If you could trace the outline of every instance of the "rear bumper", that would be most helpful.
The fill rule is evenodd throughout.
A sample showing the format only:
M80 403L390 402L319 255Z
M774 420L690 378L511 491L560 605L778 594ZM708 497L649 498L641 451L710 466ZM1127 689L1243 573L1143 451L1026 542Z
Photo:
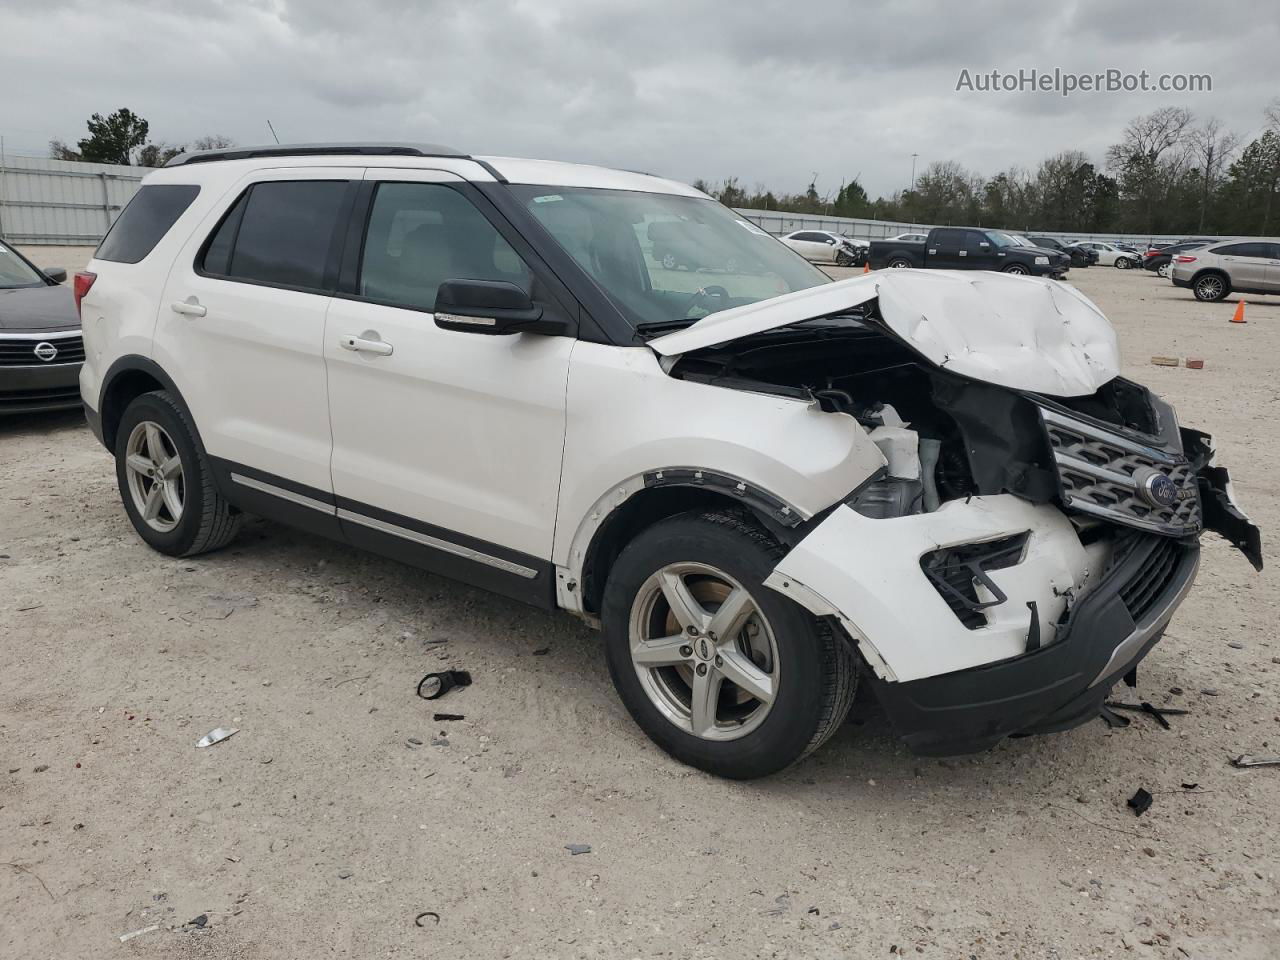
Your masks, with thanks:
M1061 731L1095 718L1115 682L1134 667L1158 641L1194 582L1199 560L1198 545L1182 546L1176 568L1151 606L1136 622L1122 599L1122 588L1138 575L1148 556L1144 550L1130 555L1072 609L1054 642L1042 649L993 664L904 683L872 679L880 700L901 738L918 754L936 756L969 753L989 749L1007 736Z
M1191 288L1193 284L1189 278L1183 278L1175 275L1171 278L1174 286L1184 288Z
M78 383L81 363L51 363L38 366L0 366L0 414L21 414L75 408L82 405Z

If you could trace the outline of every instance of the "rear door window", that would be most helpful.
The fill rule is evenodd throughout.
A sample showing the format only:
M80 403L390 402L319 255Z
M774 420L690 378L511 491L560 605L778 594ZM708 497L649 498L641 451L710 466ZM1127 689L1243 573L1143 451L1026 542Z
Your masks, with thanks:
M309 180L305 181L267 181L253 184L229 211L207 243L200 262L201 271L211 276L305 290L325 290L325 269L330 261L349 184L345 181Z
M1257 258L1266 258L1271 255L1268 244L1257 242L1245 242L1225 245L1215 248L1212 252L1218 255Z
M138 263L150 253L197 196L200 188L195 185L163 184L143 185L130 201L112 226L94 254L96 259L127 263Z

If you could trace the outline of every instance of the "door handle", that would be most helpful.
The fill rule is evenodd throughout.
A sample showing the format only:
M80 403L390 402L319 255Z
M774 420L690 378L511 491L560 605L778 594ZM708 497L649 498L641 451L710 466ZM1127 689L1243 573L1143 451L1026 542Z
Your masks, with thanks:
M373 339L368 332L363 336L344 335L340 338L339 345L343 348L351 351L371 354L381 356L389 356L393 354L394 349L393 345L379 339ZM372 337L377 337L376 333Z
M190 297L184 301L179 301L171 303L171 309L178 314L191 317L203 317L207 315L207 308L201 305L195 297Z

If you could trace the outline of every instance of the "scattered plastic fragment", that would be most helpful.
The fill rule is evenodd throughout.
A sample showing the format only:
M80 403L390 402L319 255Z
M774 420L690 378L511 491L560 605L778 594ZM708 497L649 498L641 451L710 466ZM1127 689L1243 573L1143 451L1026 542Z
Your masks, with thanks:
M1129 718L1119 715L1109 708L1109 706L1104 704L1099 710L1099 715L1109 728L1121 728L1128 727L1131 722Z
M1146 701L1136 704L1112 701L1107 701L1105 706L1114 710L1123 710L1151 714L1164 729L1171 729L1165 716L1186 715L1191 711L1179 708L1158 708Z
M136 937L159 929L159 924L152 924L152 925L123 934L118 937L119 942L126 942Z
M1152 356L1151 363L1155 365L1177 367L1180 363L1179 358L1166 356Z
M465 716L461 714L445 713L437 713L439 712L433 714L434 721L458 721L465 720Z
M589 844L572 843L565 845L565 849L569 851L572 856L590 853L592 848Z
M196 748L205 748L216 744L226 740L238 732L238 728L215 728L196 742Z
M1151 807L1153 799L1152 795L1144 788L1139 788L1135 794L1127 801L1127 805L1133 810L1136 816L1141 816Z
M1180 784L1182 789L1191 791L1192 790L1196 790L1199 786L1199 782L1192 783L1184 782Z
M426 925L422 922L426 918L432 918L437 925L440 923L441 919L439 914L433 911L424 911L416 916L414 922L416 926L421 927Z
M1280 766L1280 756L1267 757L1248 755L1240 755L1231 760L1232 765L1241 768L1265 766Z
M420 682L417 688L417 693L419 697L430 700L437 699L456 687L462 687L471 685L472 679L469 672L462 670L447 670L442 672L426 674Z
M207 914L202 914L189 921L187 925L203 929L208 923L208 918Z

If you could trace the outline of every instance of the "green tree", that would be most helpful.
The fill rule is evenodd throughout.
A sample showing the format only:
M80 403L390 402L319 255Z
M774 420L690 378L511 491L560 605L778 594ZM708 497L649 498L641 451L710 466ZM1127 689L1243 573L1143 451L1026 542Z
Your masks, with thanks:
M78 146L81 158L86 161L129 165L133 157L133 153L146 143L149 130L149 122L124 107L104 118L101 114L94 113L87 123L89 136L79 141Z

